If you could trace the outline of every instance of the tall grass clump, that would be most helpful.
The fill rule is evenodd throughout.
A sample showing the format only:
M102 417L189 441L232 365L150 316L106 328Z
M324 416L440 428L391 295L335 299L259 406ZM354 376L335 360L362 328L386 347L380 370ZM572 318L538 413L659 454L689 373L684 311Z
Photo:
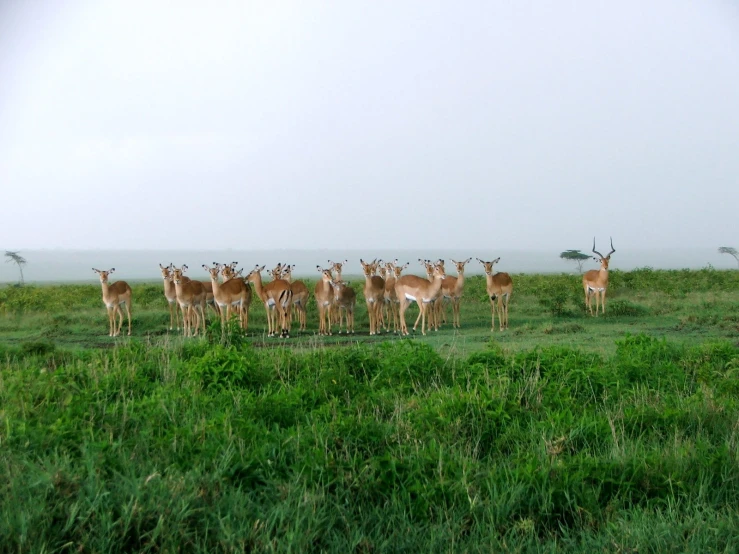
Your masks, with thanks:
M445 358L425 342L410 340L297 350L288 347L258 348L237 339L223 341L218 328L210 336L197 341L156 340L124 343L109 349L66 352L54 368L47 362L57 352L39 344L7 351L0 368L0 439L4 453L0 471L0 533L6 551L314 551L557 550L718 551L736 545L739 497L737 372L739 368L738 346L725 340L695 346L637 333L617 339L613 356L564 345L545 345L512 352L496 344L468 356Z

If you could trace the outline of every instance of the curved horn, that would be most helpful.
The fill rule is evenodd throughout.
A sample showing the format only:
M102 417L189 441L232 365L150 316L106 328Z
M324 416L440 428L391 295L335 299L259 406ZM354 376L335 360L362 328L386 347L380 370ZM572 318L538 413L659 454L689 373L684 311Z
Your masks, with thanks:
M592 252L597 254L602 260L604 257L601 253L596 250L595 249L595 236L594 239Z
M611 254L615 253L615 248L613 247L612 240L612 236L610 239L611 248L611 252L606 256L609 257L610 257Z

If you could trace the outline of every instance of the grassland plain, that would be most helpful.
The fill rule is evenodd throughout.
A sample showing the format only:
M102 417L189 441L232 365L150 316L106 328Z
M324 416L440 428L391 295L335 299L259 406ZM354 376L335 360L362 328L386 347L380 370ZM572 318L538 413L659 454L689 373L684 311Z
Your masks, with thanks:
M160 284L134 283L134 337L109 338L98 285L74 285L0 288L0 550L10 552L252 551L419 552L476 551L732 552L739 543L739 271L612 271L606 317L585 317L579 278L568 275L515 275L509 332L492 334L483 278L468 279L459 332L446 327L425 337L367 336L368 318L360 300L356 337L318 337L315 309L311 307L308 332L285 341L264 337L264 309L254 303L248 336L231 326L224 342L216 322L204 338L186 339L165 329L169 319Z

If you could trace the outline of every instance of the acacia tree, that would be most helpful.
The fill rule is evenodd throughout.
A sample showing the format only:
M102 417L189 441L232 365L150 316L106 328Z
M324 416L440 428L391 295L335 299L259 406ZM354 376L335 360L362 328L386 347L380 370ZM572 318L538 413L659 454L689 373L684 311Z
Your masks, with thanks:
M573 261L577 263L579 272L582 274L583 270L583 265L584 261L590 258L590 255L583 253L579 250L566 250L560 254L559 258L569 261Z
M18 251L5 251L5 257L8 258L5 263L13 263L17 264L20 272L20 280L19 284L24 285L23 267L27 262L25 258L22 257Z
M738 249L731 247L723 246L718 248L718 253L728 254L734 257L738 264L739 264L739 251L736 250Z

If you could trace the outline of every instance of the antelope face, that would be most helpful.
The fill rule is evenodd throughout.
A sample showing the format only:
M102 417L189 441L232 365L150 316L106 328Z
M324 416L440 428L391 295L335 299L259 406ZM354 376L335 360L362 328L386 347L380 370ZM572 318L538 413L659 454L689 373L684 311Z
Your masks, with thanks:
M452 261L455 265L457 271L459 275L463 275L464 271L465 265L471 261L471 258L468 258L467 260L460 262L453 260Z
M495 260L488 262L483 261L478 258L478 261L483 265L486 275L492 276L493 275L493 271L494 265L498 262L500 258L496 258Z
M401 266L398 266L397 263L393 264L393 271L397 279L398 278L400 277L403 270L408 267L409 263L407 263Z
M438 277L443 279L446 277L445 272L443 265L438 264L434 264L432 274L433 278L437 278Z
M163 280L171 280L171 265L166 267L159 264Z
M285 265L283 268L282 273L282 277L283 279L292 280L292 271L294 267L294 265Z
M259 267L258 265L247 275L246 280L252 282L256 280L258 276L261 276L261 271L264 270L264 266Z
M332 262L331 260L327 260L330 265L329 270L337 274L338 278L340 278L341 277L343 265L347 264L347 259L342 262Z
M370 277L375 274L376 266L376 260L372 262L367 262L367 263L360 259L360 262L362 266L363 270L365 276Z
M610 255L604 258L593 258L595 261L600 263L601 265L601 269L608 270L610 259Z
M115 271L114 267L107 271L103 271L93 268L93 272L94 271L99 274L99 276L100 282L104 284L107 283L109 275L113 273Z
M273 270L268 270L268 274L275 280L281 279L285 270L284 269L281 263L278 263Z
M219 270L219 265L214 263L214 267L211 268L203 264L203 268L208 272L212 281L216 281L218 280Z
M434 273L437 266L434 265L430 263L426 263L425 267L428 279L433 279Z
M183 275L183 273L184 265L183 268L174 268L172 274L172 280L173 280L175 284L181 284Z

